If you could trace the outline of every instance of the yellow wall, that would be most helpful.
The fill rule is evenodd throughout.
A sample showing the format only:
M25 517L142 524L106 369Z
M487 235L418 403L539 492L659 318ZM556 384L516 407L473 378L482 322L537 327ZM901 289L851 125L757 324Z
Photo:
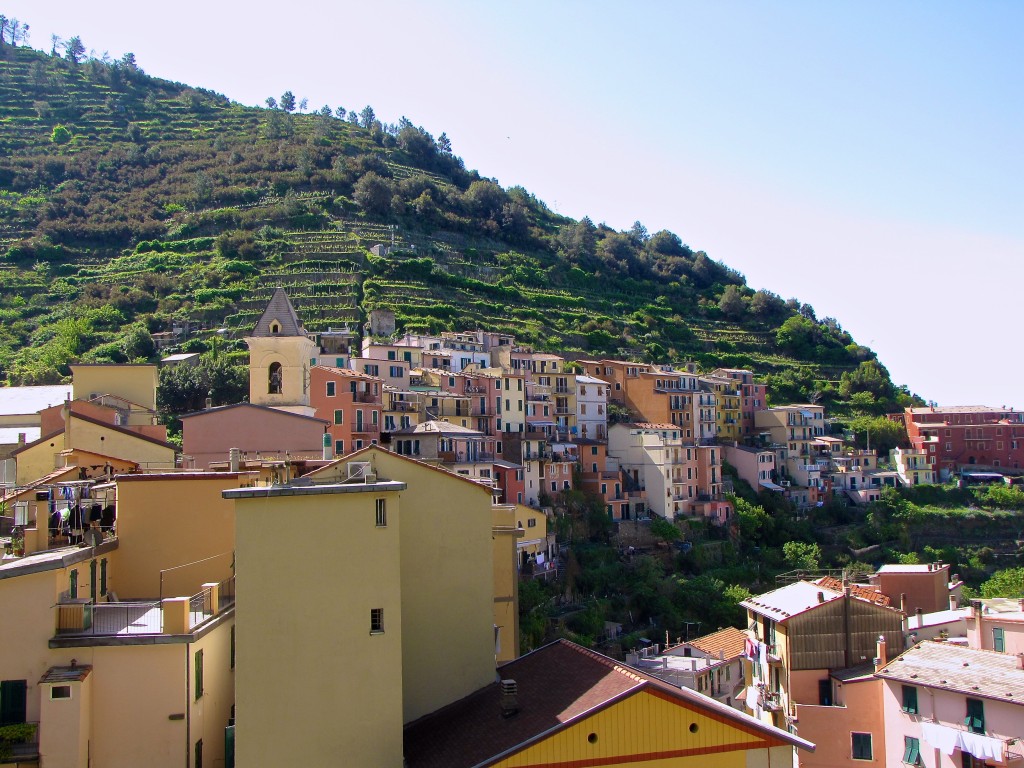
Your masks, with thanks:
M58 455L64 448L64 442L62 434L46 440L26 448L16 456L16 484L21 485L26 485L54 471L57 465L64 463L58 459Z
M716 715L712 716L688 705L668 699L666 694L656 694L648 689L637 693L597 712L508 758L494 764L503 768L521 768L573 763L583 765L628 763L632 765L660 768L713 765L717 768L746 768L752 765L767 764L768 741L766 736L746 732ZM771 762L772 767L792 766L792 747L772 751ZM763 754L763 762L759 757L747 758L750 751ZM648 759L636 759L640 755L648 755Z
M495 657L499 663L516 659L519 654L518 591L517 549L516 543L520 532L516 529L515 507L511 505L497 505L492 508L493 519L492 536L493 547L494 623L498 628L498 651Z
M401 568L402 651L404 723L429 713L486 686L494 677L495 662L493 650L494 584L485 575L493 569L491 489L379 449L372 449L373 461L378 477L407 483L408 489L402 493Z
M154 365L72 365L73 387L73 399L89 400L93 394L113 394L152 410L156 410L156 391L158 383L158 368Z
M221 496L222 489L239 487L247 476L228 473L210 475L144 475L118 477L117 482L117 531L120 547L111 555L117 570L116 593L121 600L192 595L198 593L203 583L224 580L231 575L234 545L234 504ZM162 596L160 572L166 568L163 579ZM182 568L176 567L195 562L194 566Z
M245 498L236 499L237 594L236 745L237 764L247 768L327 765L339 760L366 768L392 768L402 764L402 631L400 534L402 525L398 491L375 491L371 485L357 493ZM383 608L385 633L370 634L370 610ZM375 502L380 497L387 501L387 527L375 526ZM456 634L439 622L434 628L451 638ZM450 596L435 588L438 599Z
M70 429L66 427L64 433L26 449L17 455L17 484L26 484L52 472L56 467L55 456L67 447L104 456L129 460L138 464L143 468L174 468L175 452L173 447L153 442L106 426L84 421L72 415Z
M39 684L41 709L39 737L39 749L41 762L47 766L53 765L65 768L88 768L90 739L92 723L91 694L91 673L84 680L65 683L71 690L71 698L51 699L52 684Z

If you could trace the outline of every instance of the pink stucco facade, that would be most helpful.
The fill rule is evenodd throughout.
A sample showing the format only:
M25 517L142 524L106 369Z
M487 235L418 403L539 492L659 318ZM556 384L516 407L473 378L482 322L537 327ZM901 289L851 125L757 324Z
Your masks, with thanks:
M192 457L196 469L208 469L211 462L223 462L228 460L230 449L237 448L250 458L260 455L266 457L283 457L286 452L293 458L315 458L323 455L323 436L327 423L321 420L261 406L238 404L190 414L182 418L183 454Z

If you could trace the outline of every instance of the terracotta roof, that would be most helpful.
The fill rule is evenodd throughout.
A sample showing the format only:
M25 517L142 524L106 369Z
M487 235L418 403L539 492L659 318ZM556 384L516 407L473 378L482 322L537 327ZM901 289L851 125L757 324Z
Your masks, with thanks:
M926 641L903 653L877 673L878 677L909 684L953 691L973 697L989 698L1024 705L1024 670L1017 668L1017 659L1014 655L992 651L972 649L950 643Z
M681 427L677 425L666 423L635 422L637 423L630 424L629 426L636 428L648 430L671 430L681 432Z
M315 367L342 376L380 382L381 378L367 374L364 372L351 369L329 366L319 365Z
M284 289L278 286L251 333L251 337L265 337L274 336L289 337L300 336L305 337L307 334L297 314ZM274 319L282 326L277 333L271 333L271 323Z
M742 655L744 651L744 644L747 637L746 633L734 627L726 627L726 628L691 641L690 645L714 657L718 657L721 650L725 659L731 659Z
M52 683L81 682L88 676L92 669L90 665L77 665L72 667L61 667L57 666L49 668L40 680L39 683Z
M891 602L889 596L883 594L873 587L857 584L850 584L851 595L880 605L889 606ZM843 581L834 577L823 577L814 583L837 592L842 592L844 589Z
M503 680L516 680L518 712L510 717L501 717L501 690L497 681L461 700L409 724L405 730L404 749L407 768L467 768L490 765L570 724L643 690L648 690L708 716L728 722L739 729L766 739L775 744L790 744L813 750L809 742L762 723L747 715L698 693L666 684L611 659L564 640L559 640L499 667L497 675Z
M484 437L482 432L450 423L444 420L429 420L403 429L392 432L392 435L400 436L418 434L452 435L469 438Z

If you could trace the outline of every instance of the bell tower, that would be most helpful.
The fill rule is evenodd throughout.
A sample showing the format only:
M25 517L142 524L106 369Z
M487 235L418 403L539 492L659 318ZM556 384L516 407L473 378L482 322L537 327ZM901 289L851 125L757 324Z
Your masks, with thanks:
M283 288L278 286L251 334L245 340L249 348L250 403L270 407L312 417L315 411L309 403L310 365L317 352L317 346L310 338Z

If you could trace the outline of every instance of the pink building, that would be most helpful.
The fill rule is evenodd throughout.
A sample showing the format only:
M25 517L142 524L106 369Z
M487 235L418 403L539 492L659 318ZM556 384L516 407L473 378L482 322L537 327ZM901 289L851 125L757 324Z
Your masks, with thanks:
M183 453L193 458L196 469L208 469L212 462L222 462L228 459L231 448L236 448L249 458L258 456L283 458L287 452L291 458L323 458L323 437L328 423L319 419L265 406L241 403L213 408L181 416Z
M971 648L995 651L1012 655L1024 654L1024 599L994 598L994 599L971 600L971 609L966 616L968 644Z
M876 674L882 681L882 706L885 722L884 744L872 744L878 755L870 758L885 765L914 765L929 768L974 768L982 766L1024 767L1024 657L973 649L942 642L922 642L892 661Z

